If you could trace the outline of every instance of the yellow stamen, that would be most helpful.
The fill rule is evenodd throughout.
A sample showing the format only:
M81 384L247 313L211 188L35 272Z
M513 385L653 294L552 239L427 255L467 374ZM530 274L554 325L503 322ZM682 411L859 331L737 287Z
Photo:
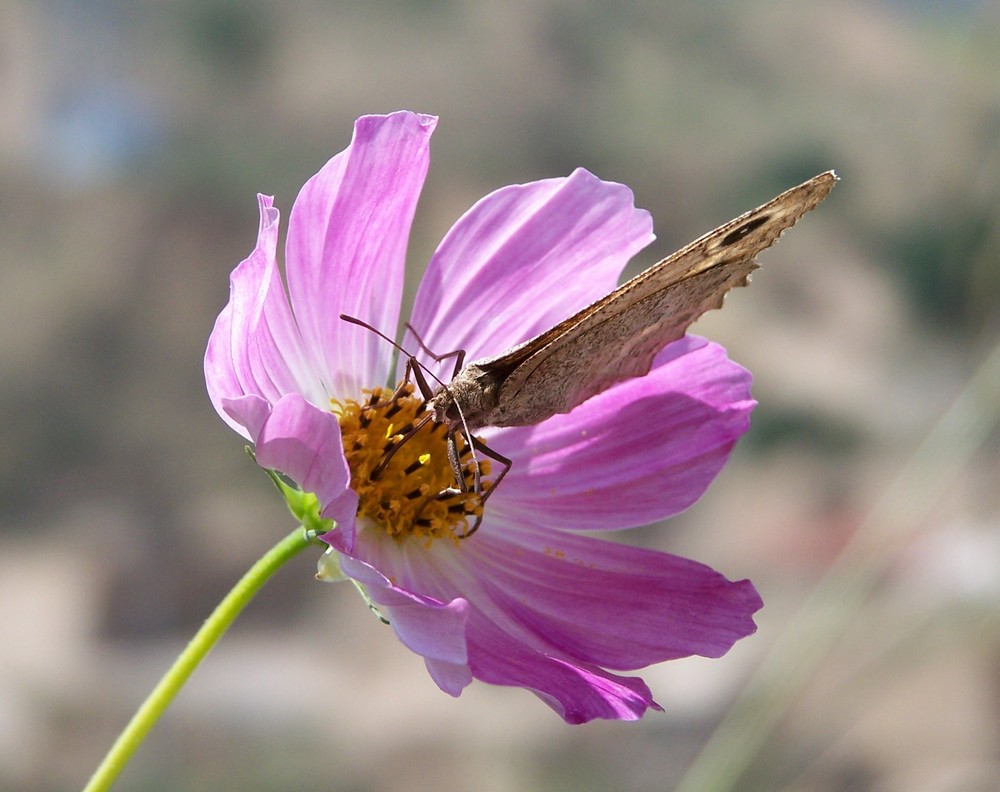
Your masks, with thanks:
M424 401L414 395L414 385L407 383L393 391L377 387L364 393L369 397L361 402L350 400L333 403L332 408L340 423L345 453L351 474L351 486L360 498L358 514L400 541L411 537L427 541L444 537L456 540L462 538L482 515L482 497L492 484L482 480L480 494L473 493L476 463L463 436L456 435L457 450L463 465L464 488L457 486L447 451L447 434L442 425L429 420L417 430L413 430L426 410ZM489 474L490 460L478 459L481 479Z

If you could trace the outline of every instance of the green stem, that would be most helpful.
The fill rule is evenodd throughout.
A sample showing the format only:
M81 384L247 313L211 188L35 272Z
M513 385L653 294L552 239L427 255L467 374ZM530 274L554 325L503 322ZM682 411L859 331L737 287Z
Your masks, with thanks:
M144 739L195 669L267 580L288 561L311 544L310 536L300 525L258 560L218 605L144 702L120 735L85 787L83 792L102 792L109 789Z

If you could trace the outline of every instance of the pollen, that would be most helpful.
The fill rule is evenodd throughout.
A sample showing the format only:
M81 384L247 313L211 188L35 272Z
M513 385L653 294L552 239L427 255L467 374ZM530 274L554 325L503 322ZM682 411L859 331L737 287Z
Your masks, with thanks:
M331 408L340 423L344 450L351 474L351 487L359 496L358 514L399 541L411 538L428 542L440 538L461 539L473 532L483 514L483 497L492 484L484 478L489 474L490 460L475 457L465 438L457 433L455 439L462 479L459 483L448 453L448 429L428 413L425 401L414 394L414 384L403 382L393 392L381 387L365 391L363 401L334 401ZM480 485L476 493L477 469Z

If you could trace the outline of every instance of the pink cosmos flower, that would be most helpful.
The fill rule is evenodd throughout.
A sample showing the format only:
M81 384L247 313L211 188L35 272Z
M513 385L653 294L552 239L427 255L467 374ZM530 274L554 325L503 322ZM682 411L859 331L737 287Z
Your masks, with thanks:
M260 226L256 248L231 274L231 295L209 340L205 364L208 392L221 417L255 446L257 463L287 475L315 497L333 528L322 537L337 555L341 570L364 590L406 646L421 656L438 687L456 697L471 680L528 688L572 724L599 718L631 720L658 706L642 679L614 674L689 655L722 656L738 639L755 631L752 615L763 604L750 581L731 582L700 562L585 536L583 531L629 528L662 519L692 505L715 476L750 421L749 373L728 360L723 348L690 335L664 348L648 375L618 384L567 413L532 426L482 430L480 438L514 464L484 506L474 492L439 496L456 482L445 450L444 427L425 427L377 470L389 449L426 408L411 388L394 392L406 365L383 339L338 317L348 313L391 335L398 327L407 239L426 169L435 117L400 112L357 120L352 143L304 185L291 211L285 254L287 293L276 260L279 216L271 197L259 196ZM417 294L410 322L427 349L440 353L462 348L471 360L498 353L527 339L612 290L627 260L653 240L650 215L634 207L631 190L579 169L569 176L506 187L483 198L457 221L433 255ZM434 363L409 332L403 344L446 382L453 360ZM463 539L480 513L481 528ZM489 461L479 457L487 481Z

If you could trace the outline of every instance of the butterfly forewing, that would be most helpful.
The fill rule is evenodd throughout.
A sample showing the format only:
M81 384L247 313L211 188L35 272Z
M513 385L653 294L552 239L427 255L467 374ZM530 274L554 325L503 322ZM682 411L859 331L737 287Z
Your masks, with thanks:
M491 422L497 425L535 424L557 413L564 413L618 382L647 373L656 354L667 344L682 337L690 324L706 311L720 306L728 290L746 284L749 273L757 267L755 256L775 242L780 234L824 199L837 180L829 171L787 191L766 204L718 228L646 270L605 297L533 339L497 357L478 361L479 368L494 375L499 383L497 408Z

